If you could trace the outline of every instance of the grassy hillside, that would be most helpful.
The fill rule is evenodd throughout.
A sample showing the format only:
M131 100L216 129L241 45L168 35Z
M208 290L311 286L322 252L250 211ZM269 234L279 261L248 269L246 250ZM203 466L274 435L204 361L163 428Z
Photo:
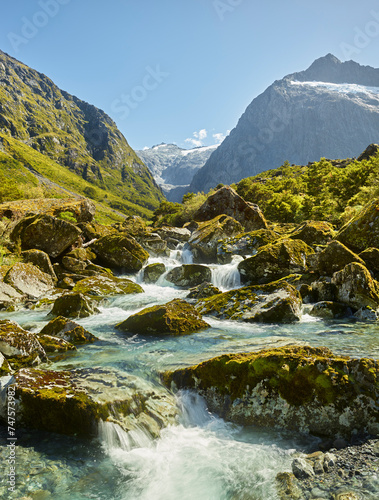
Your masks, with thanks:
M95 107L61 90L47 77L0 51L0 131L3 136L19 140L17 147L10 141L11 146L28 162L33 156L30 150L38 152L53 161L55 166L60 165L62 181L74 182L71 189L78 190L86 180L86 187L93 187L95 193L102 197L107 193L110 200L108 204L119 210L131 213L135 206L139 207L138 213L146 217L157 207L164 197L148 169L141 161L108 115ZM46 167L50 164L39 157L44 173L48 178ZM53 175L55 182L60 182L55 167ZM68 172L76 175L77 180L68 176ZM22 150L22 142L29 150ZM16 153L14 160L19 161ZM13 154L8 148L8 154Z

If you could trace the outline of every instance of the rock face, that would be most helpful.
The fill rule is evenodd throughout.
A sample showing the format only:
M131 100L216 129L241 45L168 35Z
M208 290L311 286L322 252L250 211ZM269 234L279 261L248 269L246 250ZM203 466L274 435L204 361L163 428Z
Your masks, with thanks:
M146 283L156 283L160 276L166 272L166 266L162 263L153 263L155 264L150 264L145 267L143 271L143 281Z
M300 320L301 316L302 301L300 293L291 285L284 281L260 286L249 286L212 296L209 298L202 299L195 305L201 314L214 316L221 319L236 320L247 322L288 323Z
M166 275L165 279L170 282L180 287L185 288L189 288L194 287L202 283L211 281L212 274L210 269L206 266L197 264L186 264L174 268Z
M361 307L368 306L374 309L379 308L379 283L371 277L370 273L362 264L356 263L352 263L347 265L344 269L334 274L332 278L332 282L336 287L336 296L339 301L355 309L360 309Z
M247 202L241 197L237 193L234 189L228 186L224 186L217 191L213 195L209 196L202 206L196 211L193 217L195 221L206 221L214 218L220 215L225 214L235 219L244 227L245 231L253 231L267 228L267 223L262 213L257 205Z
M202 191L206 192L219 183L229 184L280 166L287 160L291 163L304 165L311 161L318 161L321 157L332 158L357 157L366 147L369 142L377 142L378 138L379 109L378 105L379 97L375 87L379 87L379 70L358 64L352 61L342 62L330 54L317 60L305 71L289 75L271 85L249 105L236 126L212 155L204 166L195 175L189 189L193 192Z
M224 418L242 425L254 425L294 430L328 437L349 436L355 432L366 431L375 435L379 433L379 411L377 405L379 386L379 365L377 361L365 358L357 359L335 356L329 349L300 346L286 347L261 351L257 353L229 354L220 356L192 367L163 374L163 378L168 387L172 384L177 388L195 388L207 401L210 411L214 411Z
M87 297L80 293L68 293L63 295L55 300L53 308L50 314L55 317L59 316L63 316L69 318L82 318L87 317L99 312L92 301Z
M127 272L138 272L148 260L149 255L134 238L123 235L111 235L100 238L91 245L91 249L95 252L100 262L105 265L119 270L123 269Z
M208 324L202 320L201 316L194 307L185 301L180 299L175 299L165 304L149 307L131 316L115 327L121 330L144 335L168 335L180 335L192 333L202 329L209 328Z
M21 328L17 323L7 320L0 320L0 352L7 360L11 368L16 369L22 366L29 366L36 365L47 360L46 354L43 348L37 338L36 335Z
M144 292L141 286L128 279L124 279L109 275L88 277L78 281L73 288L73 293L80 293L100 297L122 294L125 295Z
M316 255L315 264L312 266L322 275L332 276L334 272L336 272L344 268L348 263L356 262L365 265L364 261L356 254L348 249L347 247L338 241L330 242L323 251Z
M49 322L41 331L39 335L44 336L49 335L47 336L57 337L67 342L74 344L83 344L91 342L98 340L95 336L78 324L77 323L62 316L58 316L58 317Z
M9 270L4 277L4 281L13 287L21 294L25 294L32 298L38 298L50 291L54 288L54 283L51 276L43 272L34 265L25 263L15 263Z
M237 266L241 276L242 283L263 284L282 278L293 273L304 273L307 269L307 257L313 253L313 250L301 240L283 239L277 242L260 248L257 254L244 260Z
M189 244L192 251L195 262L206 263L217 263L217 247L219 240L241 233L243 229L241 224L231 217L224 215L219 215L213 219L199 224L197 230L194 231L189 241Z
M11 240L16 243L20 241L23 250L36 249L44 251L51 257L57 257L63 253L66 249L76 241L81 233L80 229L69 222L45 214L37 215L26 216L17 223L10 235Z
M177 411L175 398L165 390L134 376L126 376L115 371L99 369L59 372L50 370L22 369L13 378L7 377L7 382L2 384L2 392L6 390L8 384L15 384L17 405L16 412L17 425L50 432L87 437L92 437L98 435L98 426L107 421L118 424L126 431L142 431L156 438L163 427L176 423ZM6 408L1 406L0 417L4 421Z
M339 232L336 237L336 239L355 251L357 252L361 252L370 247L374 247L379 248L379 198L376 198L367 204L360 213L344 226Z

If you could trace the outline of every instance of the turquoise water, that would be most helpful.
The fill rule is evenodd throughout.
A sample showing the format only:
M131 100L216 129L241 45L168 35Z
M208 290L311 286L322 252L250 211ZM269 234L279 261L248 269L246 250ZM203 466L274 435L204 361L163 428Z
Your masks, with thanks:
M226 422L207 411L204 401L195 393L183 392L178 395L181 417L179 425L163 429L160 439L141 441L140 445L131 449L121 429L108 422L100 426L98 439L89 441L18 429L17 465L18 475L18 491L14 498L36 494L35 498L50 498L60 500L98 499L117 500L232 500L243 499L268 500L275 499L274 479L277 472L290 469L293 452L317 448L316 439L287 433L240 427ZM117 297L101 308L100 315L77 321L98 337L99 342L78 348L77 352L57 356L49 368L58 370L79 368L110 367L159 382L159 372L196 363L225 352L241 352L297 342L329 347L334 352L358 357L367 356L379 358L379 325L357 322L350 319L343 321L326 321L316 320L305 313L301 322L289 325L243 324L206 318L212 328L190 335L173 338L146 337L122 333L113 328L116 324L147 305L167 302L176 297L184 297L187 293L168 284L163 277L157 285L143 285L145 293L132 296ZM29 311L7 314L1 313L0 317L12 319L25 328L38 332L47 321L46 311ZM213 281L224 289L239 286L235 262L227 266L213 266ZM3 446L0 451L2 479L4 479L6 450ZM164 262L170 267L178 264L179 254ZM8 498L3 480L0 486L0 498ZM141 281L139 275L134 280Z

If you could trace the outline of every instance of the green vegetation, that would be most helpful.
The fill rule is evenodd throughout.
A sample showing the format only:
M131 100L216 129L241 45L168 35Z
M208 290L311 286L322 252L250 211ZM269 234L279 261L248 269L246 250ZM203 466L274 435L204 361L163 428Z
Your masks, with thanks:
M217 189L211 189L207 195L202 192L196 194L192 193L188 193L183 196L182 203L175 203L166 201L162 201L159 206L154 212L152 221L155 226L161 227L166 225L180 227L192 220L194 214L201 205L205 202L208 197L214 193Z

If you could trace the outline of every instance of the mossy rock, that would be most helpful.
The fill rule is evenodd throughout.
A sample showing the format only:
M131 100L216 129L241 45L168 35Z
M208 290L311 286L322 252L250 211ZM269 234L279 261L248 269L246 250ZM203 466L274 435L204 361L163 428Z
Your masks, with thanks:
M218 294L223 293L219 289L210 283L208 282L204 282L199 285L195 287L191 288L189 294L185 297L188 299L194 299L199 300L204 298L208 298Z
M106 226L92 221L93 222L78 224L78 226L83 232L84 237L85 236L86 240L91 241L103 237L118 233L116 229L110 226Z
M41 271L40 269L33 265L28 263L16 263L9 269L4 278L4 282L10 285L14 288L21 294L34 298L38 298L42 295L54 289L54 282L51 276Z
M257 254L239 263L238 268L241 275L241 283L262 284L269 283L294 273L303 273L307 272L307 260L308 256L314 253L313 249L301 240L284 238L275 243L264 246L260 248Z
M100 263L108 267L126 271L127 272L137 272L142 268L149 258L149 254L142 247L134 238L123 235L111 235L100 238L91 245L91 248L97 256Z
M341 229L337 235L336 239L358 253L363 251L368 248L373 247L379 248L379 198L376 198L368 203L362 210L362 211L346 224Z
M309 314L312 316L327 319L343 318L346 317L351 316L352 313L350 308L344 304L339 303L330 301L321 301L314 304Z
M368 248L359 254L359 256L364 262L367 269L373 273L375 277L379 276L379 249L371 247L372 248Z
M278 473L275 479L276 487L280 500L303 500L304 498L297 479L293 473L285 472L283 473Z
M33 366L47 360L46 353L35 334L27 331L22 328L16 323L9 320L0 320L0 351L7 360L12 369L17 369L23 366Z
M61 338L53 336L47 335L37 335L38 340L44 349L46 353L61 353L66 352L72 350L76 350L75 346L69 342L68 342Z
M49 255L41 250L31 249L33 250L26 250L21 253L22 260L26 263L30 263L39 268L43 272L51 276L54 281L56 281L57 277L54 271Z
M189 244L193 254L195 262L204 263L217 263L217 247L220 241L243 232L243 228L241 224L231 217L224 215L219 215L211 220L199 223L198 229L194 231L188 243Z
M25 298L25 296L17 291L17 290L10 285L0 280L0 309L4 310L4 309L8 310L11 306L13 308Z
M336 272L344 268L348 263L355 262L365 265L364 261L356 254L350 250L344 245L338 241L335 240L328 244L320 253L316 254L315 264L311 267L316 270L320 275L332 276L334 272Z
M146 266L143 270L143 281L148 284L152 284L157 282L161 275L162 276L166 271L166 266L162 263L154 263Z
M99 276L95 276L82 279L75 284L73 288L73 292L78 293L92 295L90 296L102 297L121 294L125 295L145 292L141 286L128 279L124 279L108 275L101 275Z
M52 309L50 315L55 317L62 316L69 318L82 318L90 316L99 312L94 303L86 296L80 293L67 293L56 299Z
M189 288L194 287L202 283L211 281L212 276L211 271L207 266L196 264L186 264L174 268L166 275L165 279L179 287L185 288Z
M298 226L292 233L288 234L291 239L299 239L303 241L310 246L326 245L335 237L336 233L332 225L326 222L322 221L307 221Z
M182 228L164 226L157 229L156 232L162 239L166 240L174 240L177 242L188 242L191 236L191 231L183 227Z
M145 335L178 335L189 334L204 329L209 328L209 324L202 320L201 316L194 307L184 300L179 299L175 299L165 304L149 307L131 316L121 323L115 326L116 328L123 331Z
M8 362L2 353L0 351L0 377L6 376L12 373L12 370Z
M336 301L336 284L332 283L330 278L326 278L313 282L311 285L311 298L312 298L311 302L321 302L325 301L332 302Z
M353 263L349 264L342 270L334 274L332 278L332 282L336 287L336 296L338 301L355 309L359 309L366 306L376 309L379 307L379 283L372 278L366 267L359 263Z
M46 214L26 216L17 223L10 235L11 240L15 243L20 242L23 250L36 249L44 251L51 257L57 258L60 255L76 241L81 233L81 230L73 224L64 220L47 215Z
M134 237L148 235L151 231L151 229L147 227L146 223L141 217L137 216L127 216L123 222L118 226L118 230L126 233Z
M58 317L50 321L41 331L39 335L42 336L46 336L46 335L60 338L61 339L72 344L84 344L96 341L99 339L91 333L75 322L69 319L62 316L58 316Z
M357 432L379 433L379 409L377 405L379 394L379 362L369 358L356 359L335 355L325 347L291 346L285 347L251 353L235 354L225 354L195 366L164 373L162 377L167 386L179 389L196 389L206 400L210 411L214 411L224 418L242 425L252 425L287 429L329 437L350 436Z
M280 236L275 232L268 229L260 229L258 230L241 234L222 241L217 245L217 261L221 264L231 263L233 255L243 255L243 256L256 254L260 247L264 246L277 240Z
M249 286L215 295L209 298L201 299L196 305L197 310L204 315L208 315L223 319L250 322L279 323L288 323L301 320L301 315L302 301L300 293L291 285L284 281L258 286Z

